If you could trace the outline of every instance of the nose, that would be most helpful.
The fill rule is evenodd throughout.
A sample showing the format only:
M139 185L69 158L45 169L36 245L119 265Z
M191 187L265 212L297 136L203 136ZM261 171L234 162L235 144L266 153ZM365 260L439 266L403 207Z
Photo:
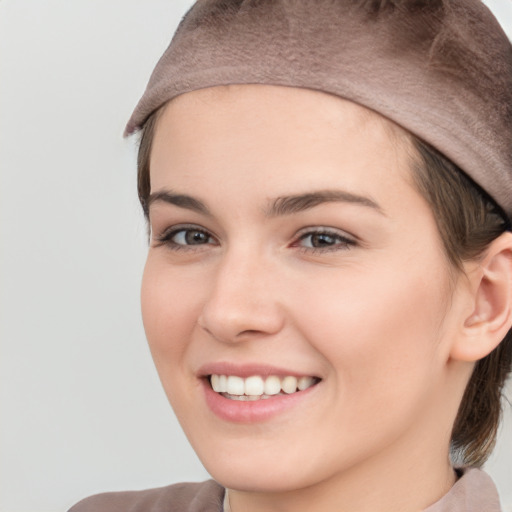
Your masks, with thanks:
M199 326L217 340L226 343L234 343L246 340L266 337L276 334L284 327L284 312L279 297L280 284L270 264L264 262L262 258L244 255L233 256L225 258L216 268L202 311L198 320Z

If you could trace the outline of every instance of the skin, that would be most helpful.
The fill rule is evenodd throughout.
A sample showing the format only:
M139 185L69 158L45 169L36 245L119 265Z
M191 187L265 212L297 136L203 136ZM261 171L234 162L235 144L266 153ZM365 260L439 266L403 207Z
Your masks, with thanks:
M456 479L448 457L451 427L475 358L453 357L454 347L460 348L475 306L475 291L483 273L467 268L473 280L456 275L449 267L430 207L411 184L411 149L402 130L376 114L340 98L310 90L261 85L214 87L184 94L169 103L158 120L151 157L151 190L155 198L150 207L151 242L142 285L143 320L150 348L166 394L190 442L212 477L228 488L232 510L420 511L444 496ZM218 418L205 403L200 367L211 362L283 366L298 373L322 379L298 404L264 422L234 423ZM301 211L269 215L270 206L277 198L327 190L342 191L365 199L327 201ZM163 192L195 197L209 212L160 200ZM169 238L170 232L183 226L207 233L200 244L184 246L184 231ZM329 246L314 247L313 233L330 231Z

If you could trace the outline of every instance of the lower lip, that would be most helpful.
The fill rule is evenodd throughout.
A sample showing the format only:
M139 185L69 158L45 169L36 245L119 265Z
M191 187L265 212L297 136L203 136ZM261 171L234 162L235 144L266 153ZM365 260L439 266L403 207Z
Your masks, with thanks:
M288 395L277 395L264 399L249 401L234 400L226 398L212 389L208 379L203 379L203 385L206 402L214 414L225 421L237 423L252 423L263 422L299 404L317 388L317 384L303 391L299 391Z

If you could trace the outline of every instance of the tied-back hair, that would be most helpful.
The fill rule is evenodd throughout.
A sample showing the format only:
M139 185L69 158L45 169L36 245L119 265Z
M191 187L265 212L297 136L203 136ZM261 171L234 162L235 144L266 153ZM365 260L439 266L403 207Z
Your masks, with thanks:
M419 191L431 206L443 243L445 252L453 268L461 271L463 262L479 259L491 242L503 233L510 230L510 223L501 209L487 194L456 166L436 150L413 136L413 144L417 153L417 161L413 168L414 181ZM452 432L452 459L459 465L481 466L487 459L494 447L501 416L502 406L507 401L502 392L512 369L512 329L497 348L486 357L477 362L465 391Z

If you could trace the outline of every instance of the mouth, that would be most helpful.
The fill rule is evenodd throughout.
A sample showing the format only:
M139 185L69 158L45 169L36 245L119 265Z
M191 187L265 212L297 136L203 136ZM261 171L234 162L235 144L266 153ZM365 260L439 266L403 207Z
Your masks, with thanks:
M259 424L283 417L287 417L295 411L302 411L317 398L323 396L318 391L323 379L314 374L300 373L290 369L276 367L272 365L255 363L233 363L225 361L220 361L205 364L197 370L197 375L202 383L206 405L220 420L235 424Z
M213 374L206 376L212 390L226 399L240 401L252 401L265 400L276 396L291 395L299 393L308 389L316 385L322 379L312 376L305 376L297 377L292 375L284 376L271 375L264 377L257 375L253 375L245 378L237 375Z

